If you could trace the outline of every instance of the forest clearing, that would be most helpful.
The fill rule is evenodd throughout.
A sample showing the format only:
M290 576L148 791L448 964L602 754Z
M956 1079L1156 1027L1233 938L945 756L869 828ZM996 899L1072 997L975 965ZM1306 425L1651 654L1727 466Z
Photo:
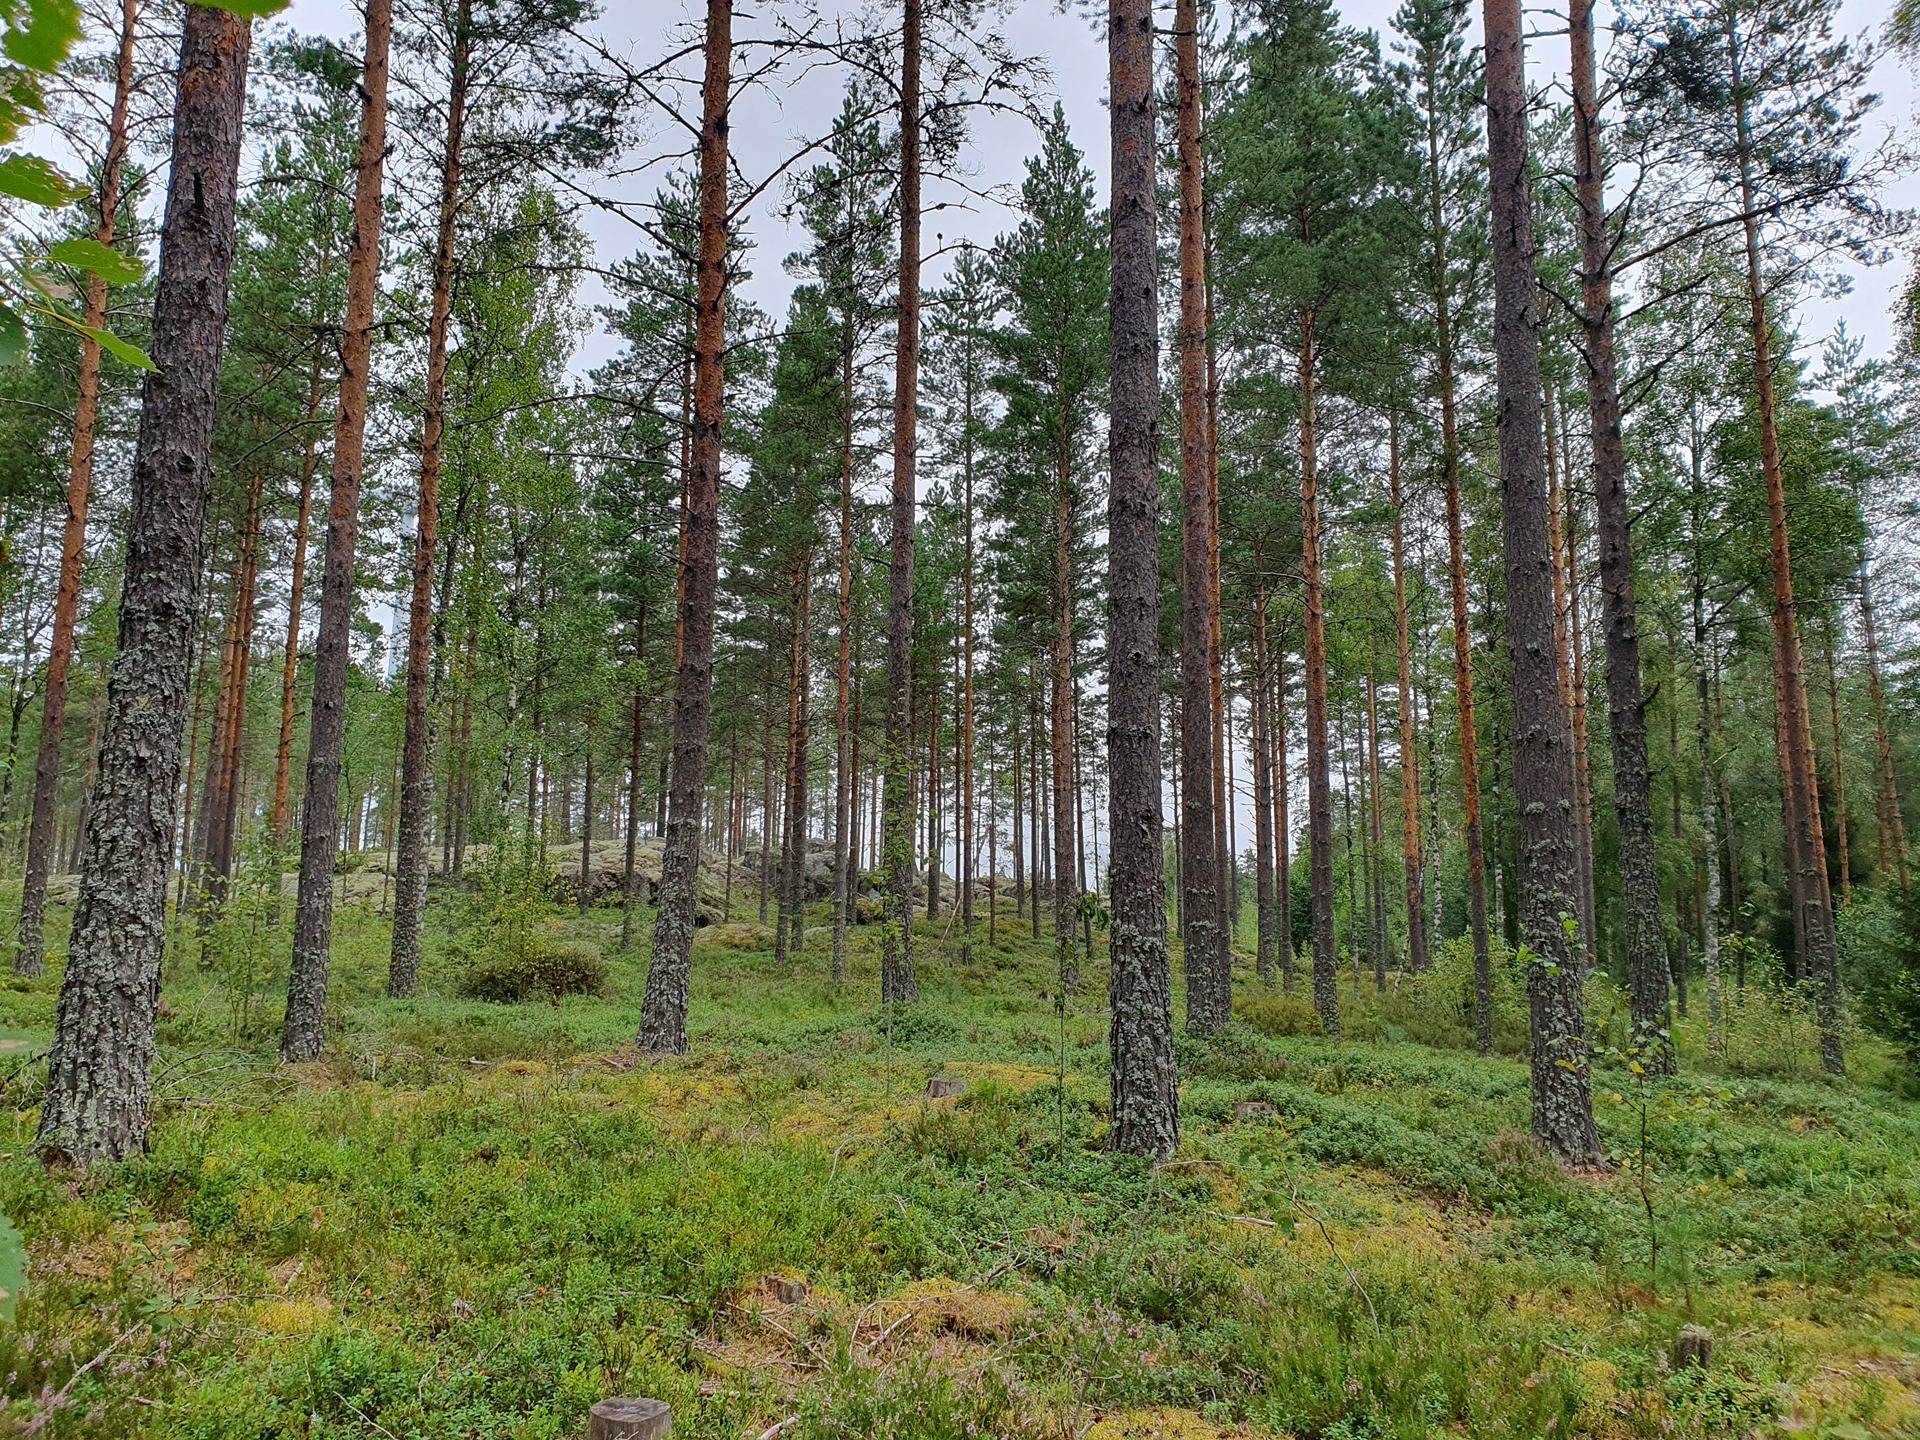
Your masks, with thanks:
M0 29L0 1434L63 1440L1228 1440L1850 1440L1920 1436L1920 912L1907 814L1920 790L1920 0L1395 0L763 0L192 0L10 0Z

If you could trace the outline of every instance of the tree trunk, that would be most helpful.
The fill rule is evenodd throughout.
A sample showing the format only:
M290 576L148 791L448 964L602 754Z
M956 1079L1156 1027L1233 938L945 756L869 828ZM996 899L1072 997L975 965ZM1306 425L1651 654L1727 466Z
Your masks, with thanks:
M1859 606L1862 620L1869 698L1875 724L1876 770L1877 869L1881 873L1893 868L1903 895L1909 884L1904 842L1904 828L1888 730L1880 665L1869 553L1863 545L1859 565Z
M1404 517L1397 409L1389 414L1389 496L1392 513L1391 554L1394 593L1402 813L1402 843L1409 968L1417 974L1428 969L1429 959L1425 920L1424 867L1420 821L1420 774L1416 743L1417 709L1412 677L1410 618L1404 564Z
M1588 954L1597 957L1603 948L1599 925L1594 854L1591 761L1588 726L1588 699L1585 638L1579 563L1578 502L1573 486L1567 488L1563 534L1569 632L1572 734L1574 750L1578 847L1581 863L1582 931L1591 937Z
M458 0L452 39L451 73L433 274L420 475L410 601L394 921L388 983L389 995L411 995L417 984L426 894L426 841L432 791L429 686L433 586L445 420L449 329L470 60L472 0Z
M1470 925L1474 957L1474 1012L1476 1048L1483 1055L1492 1053L1491 963L1487 913L1485 857L1481 816L1476 714L1462 506L1452 309L1453 301L1439 167L1439 125L1430 102L1427 130L1431 297L1434 305L1436 378L1441 415L1442 473L1448 543L1456 701L1459 718L1462 794Z
M725 367L725 268L729 226L728 163L732 18L731 0L708 0L700 143L699 218L692 420L679 626L681 651L675 683L669 811L653 942L637 1042L642 1051L684 1054L705 782L713 668L714 607L718 565L719 491Z
M1327 703L1327 670L1317 463L1315 314L1308 308L1300 319L1298 373L1300 401L1299 439L1302 504L1310 870L1314 1002L1324 1033L1336 1037L1340 1032L1334 928L1333 831Z
M322 394L319 352L316 348L310 373L306 440L301 468L295 529L292 544L288 623L282 663L280 718L276 749L274 789L269 831L276 852L284 843L287 829L292 753L297 713L297 687L303 615L307 548L310 530L313 480L318 468L317 423Z
M1831 623L1824 634L1825 650L1824 655L1828 693L1833 781L1834 824L1837 844L1837 862L1841 888L1841 904L1851 901L1851 885L1847 801L1844 748L1844 734L1842 730L1837 673Z
M971 964L974 921L975 850L975 735L974 690L975 615L974 425L976 400L973 390L974 367L967 366L964 396L962 491L965 552L962 583L963 614L960 736L958 791L960 851L956 867L961 909L961 963ZM992 910L991 892L993 867L989 833L988 877L990 927Z
M1276 866L1276 907L1278 911L1278 938L1284 990L1290 994L1294 985L1294 948L1292 926L1291 873L1290 792L1286 697L1285 657L1283 645L1278 650L1274 665L1273 716L1273 758L1271 768L1274 779Z
M919 995L913 958L911 728L914 539L919 352L921 229L921 64L923 0L904 0L900 102L900 232L891 509L884 814L888 906L892 925L882 939L882 1003L916 1001Z
M843 329L840 380L841 387L838 560L838 637L835 712L835 797L831 971L835 984L843 983L847 975L847 946L853 848L851 815L858 772L851 766L850 705L853 682L852 660L854 525L854 382L855 338L850 320Z
M165 925L167 865L175 819L195 616L198 612L210 478L209 460L234 245L235 209L251 23L230 12L192 5L183 16L171 159L152 327L153 372L146 380L134 461L119 635L68 959L60 994L36 1145L47 1162L81 1165L129 1157L145 1149Z
M1533 1132L1562 1163L1576 1165L1605 1163L1592 1113L1581 970L1565 918L1576 913L1576 823L1570 723L1557 690L1543 448L1538 303L1528 161L1527 103L1520 0L1485 0L1487 102L1500 463L1511 691L1514 711L1513 766L1520 834L1518 861L1523 939L1528 948Z
M1582 247L1582 326L1598 536L1619 868L1633 1042L1646 1069L1667 1074L1673 1067L1669 975L1661 919L1631 540L1631 505L1627 492L1615 350L1610 240L1605 208L1593 31L1593 0L1573 0L1569 14L1577 192Z
M642 810L642 775L644 762L645 708L643 683L645 660L645 600L636 613L634 640L636 676L630 703L630 725L627 809L623 866L621 951L631 950L634 912L637 898L637 848Z
M1825 847L1818 804L1809 711L1795 601L1783 469L1777 429L1771 330L1766 308L1752 170L1754 149L1746 100L1740 98L1736 115L1749 315L1763 470L1768 509L1775 680L1789 796L1790 886L1804 939L1800 969L1818 985L1816 1004L1823 1067L1832 1075L1845 1072L1837 943L1826 879ZM1741 96L1742 70L1738 43L1730 21L1728 39L1733 94Z
M1380 794L1379 733L1376 690L1373 672L1370 664L1365 678L1367 717L1367 784L1369 800L1369 845L1371 853L1371 919L1374 969L1377 989L1383 993L1386 987L1387 935L1385 900L1383 809Z
M53 857L55 809L63 744L68 681L79 602L103 354L98 341L83 333L79 357L60 564L36 758L32 809L27 843L15 973L31 978L43 970L46 885ZM107 143L98 190L95 241L111 247L115 238L121 198L121 179L129 146L128 123L134 73L138 0L122 0L113 96L107 128ZM82 321L95 330L106 326L108 287L103 276L88 276Z
M1213 699L1213 528L1208 441L1206 367L1206 289L1197 0L1179 0L1174 23L1178 128L1180 304L1178 337L1181 432L1181 761L1186 781L1182 798L1181 865L1188 1031L1203 1035L1220 1032L1230 1019L1230 985L1223 934L1215 776L1216 740Z
M1152 7L1149 0L1109 0L1107 25L1111 106L1110 296L1111 410L1109 429L1109 732L1111 868L1110 1148L1157 1159L1171 1158L1178 1143L1178 1104L1173 1046L1160 805L1158 498L1158 339Z
M1257 545L1252 556L1256 578L1251 630L1253 657L1252 725L1251 742L1255 813L1256 925L1256 972L1263 985L1271 984L1275 939L1271 749L1269 734L1269 703L1270 681L1267 636L1267 600L1264 576L1265 557Z
M1051 690L1049 707L1052 817L1052 913L1058 974L1068 990L1078 986L1078 966L1074 957L1073 931L1076 906L1074 825L1076 808L1073 781L1072 731L1075 693L1072 660L1073 629L1071 548L1073 507L1068 470L1069 456L1063 452L1056 459L1054 530L1055 534L1054 623L1051 650Z

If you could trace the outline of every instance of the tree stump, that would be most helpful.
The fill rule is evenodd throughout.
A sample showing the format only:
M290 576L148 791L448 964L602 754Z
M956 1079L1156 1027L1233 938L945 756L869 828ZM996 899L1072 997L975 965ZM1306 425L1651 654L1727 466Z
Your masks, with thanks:
M934 1077L929 1080L926 1093L929 1099L941 1099L958 1097L965 1091L966 1081L957 1077Z
M1255 1100L1236 1102L1234 1106L1234 1117L1236 1122L1250 1122L1273 1119L1276 1113L1275 1107L1269 1102Z
M803 1303L810 1293L809 1287L805 1281L777 1275L767 1277L767 1287L772 1296L779 1304L791 1306Z
M665 1402L648 1398L610 1398L596 1403L591 1409L587 1440L666 1440L672 1434L672 1411Z
M1670 1356L1671 1369L1678 1371L1694 1368L1705 1368L1710 1360L1713 1343L1712 1333L1704 1327L1690 1324L1682 1327L1673 1345Z

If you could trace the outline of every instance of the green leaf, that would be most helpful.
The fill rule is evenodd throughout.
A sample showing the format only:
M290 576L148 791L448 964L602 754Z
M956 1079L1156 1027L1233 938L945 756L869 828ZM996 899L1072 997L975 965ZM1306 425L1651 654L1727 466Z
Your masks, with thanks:
M71 52L81 33L81 12L78 0L27 0L27 24L9 30L0 41L0 47L14 62L43 73L53 73Z
M10 306L0 304L0 367L10 367L23 363L27 353L27 333L23 317Z
M157 367L143 349L126 341L106 330L71 322L76 328L99 344L103 351L126 364L135 368L149 372L157 372Z
M12 143L29 121L37 117L44 108L44 100L37 78L27 70L11 67L0 69L0 144Z
M50 162L38 156L22 152L0 157L0 194L43 206L54 207L65 205L82 193L82 189L62 175Z
M57 243L48 249L46 258L57 263L71 265L103 278L111 285L126 285L138 282L144 274L144 264L137 258L118 251L91 238L74 238Z
M13 1319L16 1301L25 1280L26 1260L24 1242L19 1232L6 1217L4 1212L0 1212L0 1323L10 1323Z

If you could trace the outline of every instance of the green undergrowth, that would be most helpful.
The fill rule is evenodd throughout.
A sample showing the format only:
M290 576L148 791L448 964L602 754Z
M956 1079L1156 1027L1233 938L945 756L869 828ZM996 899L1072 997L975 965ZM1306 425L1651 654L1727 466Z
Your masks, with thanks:
M1920 1111L1885 1085L1886 1057L1864 1046L1856 1078L1835 1084L1780 1056L1707 1062L1701 1030L1681 1026L1681 1077L1652 1082L1604 1062L1594 1078L1609 1174L1565 1175L1529 1141L1527 1070L1511 1053L1475 1058L1452 972L1380 995L1343 977L1348 1038L1321 1038L1295 998L1241 973L1235 1026L1215 1041L1181 1040L1183 1147L1162 1167L1108 1155L1102 966L1057 1010L1054 953L1007 917L965 966L945 917L918 936L923 1002L889 1013L879 1008L873 931L855 929L848 983L830 982L825 928L811 929L800 961L777 970L749 911L698 944L689 1057L645 1063L630 1048L645 960L618 950L619 914L546 908L528 919L544 947L593 947L607 965L603 992L498 1004L463 994L483 902L436 895L420 998L385 999L386 922L362 905L339 911L331 1040L323 1062L289 1069L274 1062L281 993L228 939L178 935L167 980L152 1153L81 1179L47 1174L30 1157L40 1051L50 1032L57 975L0 989L0 1207L26 1234L31 1264L14 1325L0 1329L0 1425L54 1437L562 1437L584 1435L586 1407L609 1393L667 1398L682 1437L896 1437L1559 1437L1899 1436L1920 1433ZM1667 1357L1683 1324L1713 1331L1711 1363L1675 1371ZM251 953L284 953L286 916L265 915ZM1502 991L1501 1050L1525 1030L1518 992ZM924 1098L934 1074L966 1082L958 1100ZM806 1282L797 1302L772 1277Z

